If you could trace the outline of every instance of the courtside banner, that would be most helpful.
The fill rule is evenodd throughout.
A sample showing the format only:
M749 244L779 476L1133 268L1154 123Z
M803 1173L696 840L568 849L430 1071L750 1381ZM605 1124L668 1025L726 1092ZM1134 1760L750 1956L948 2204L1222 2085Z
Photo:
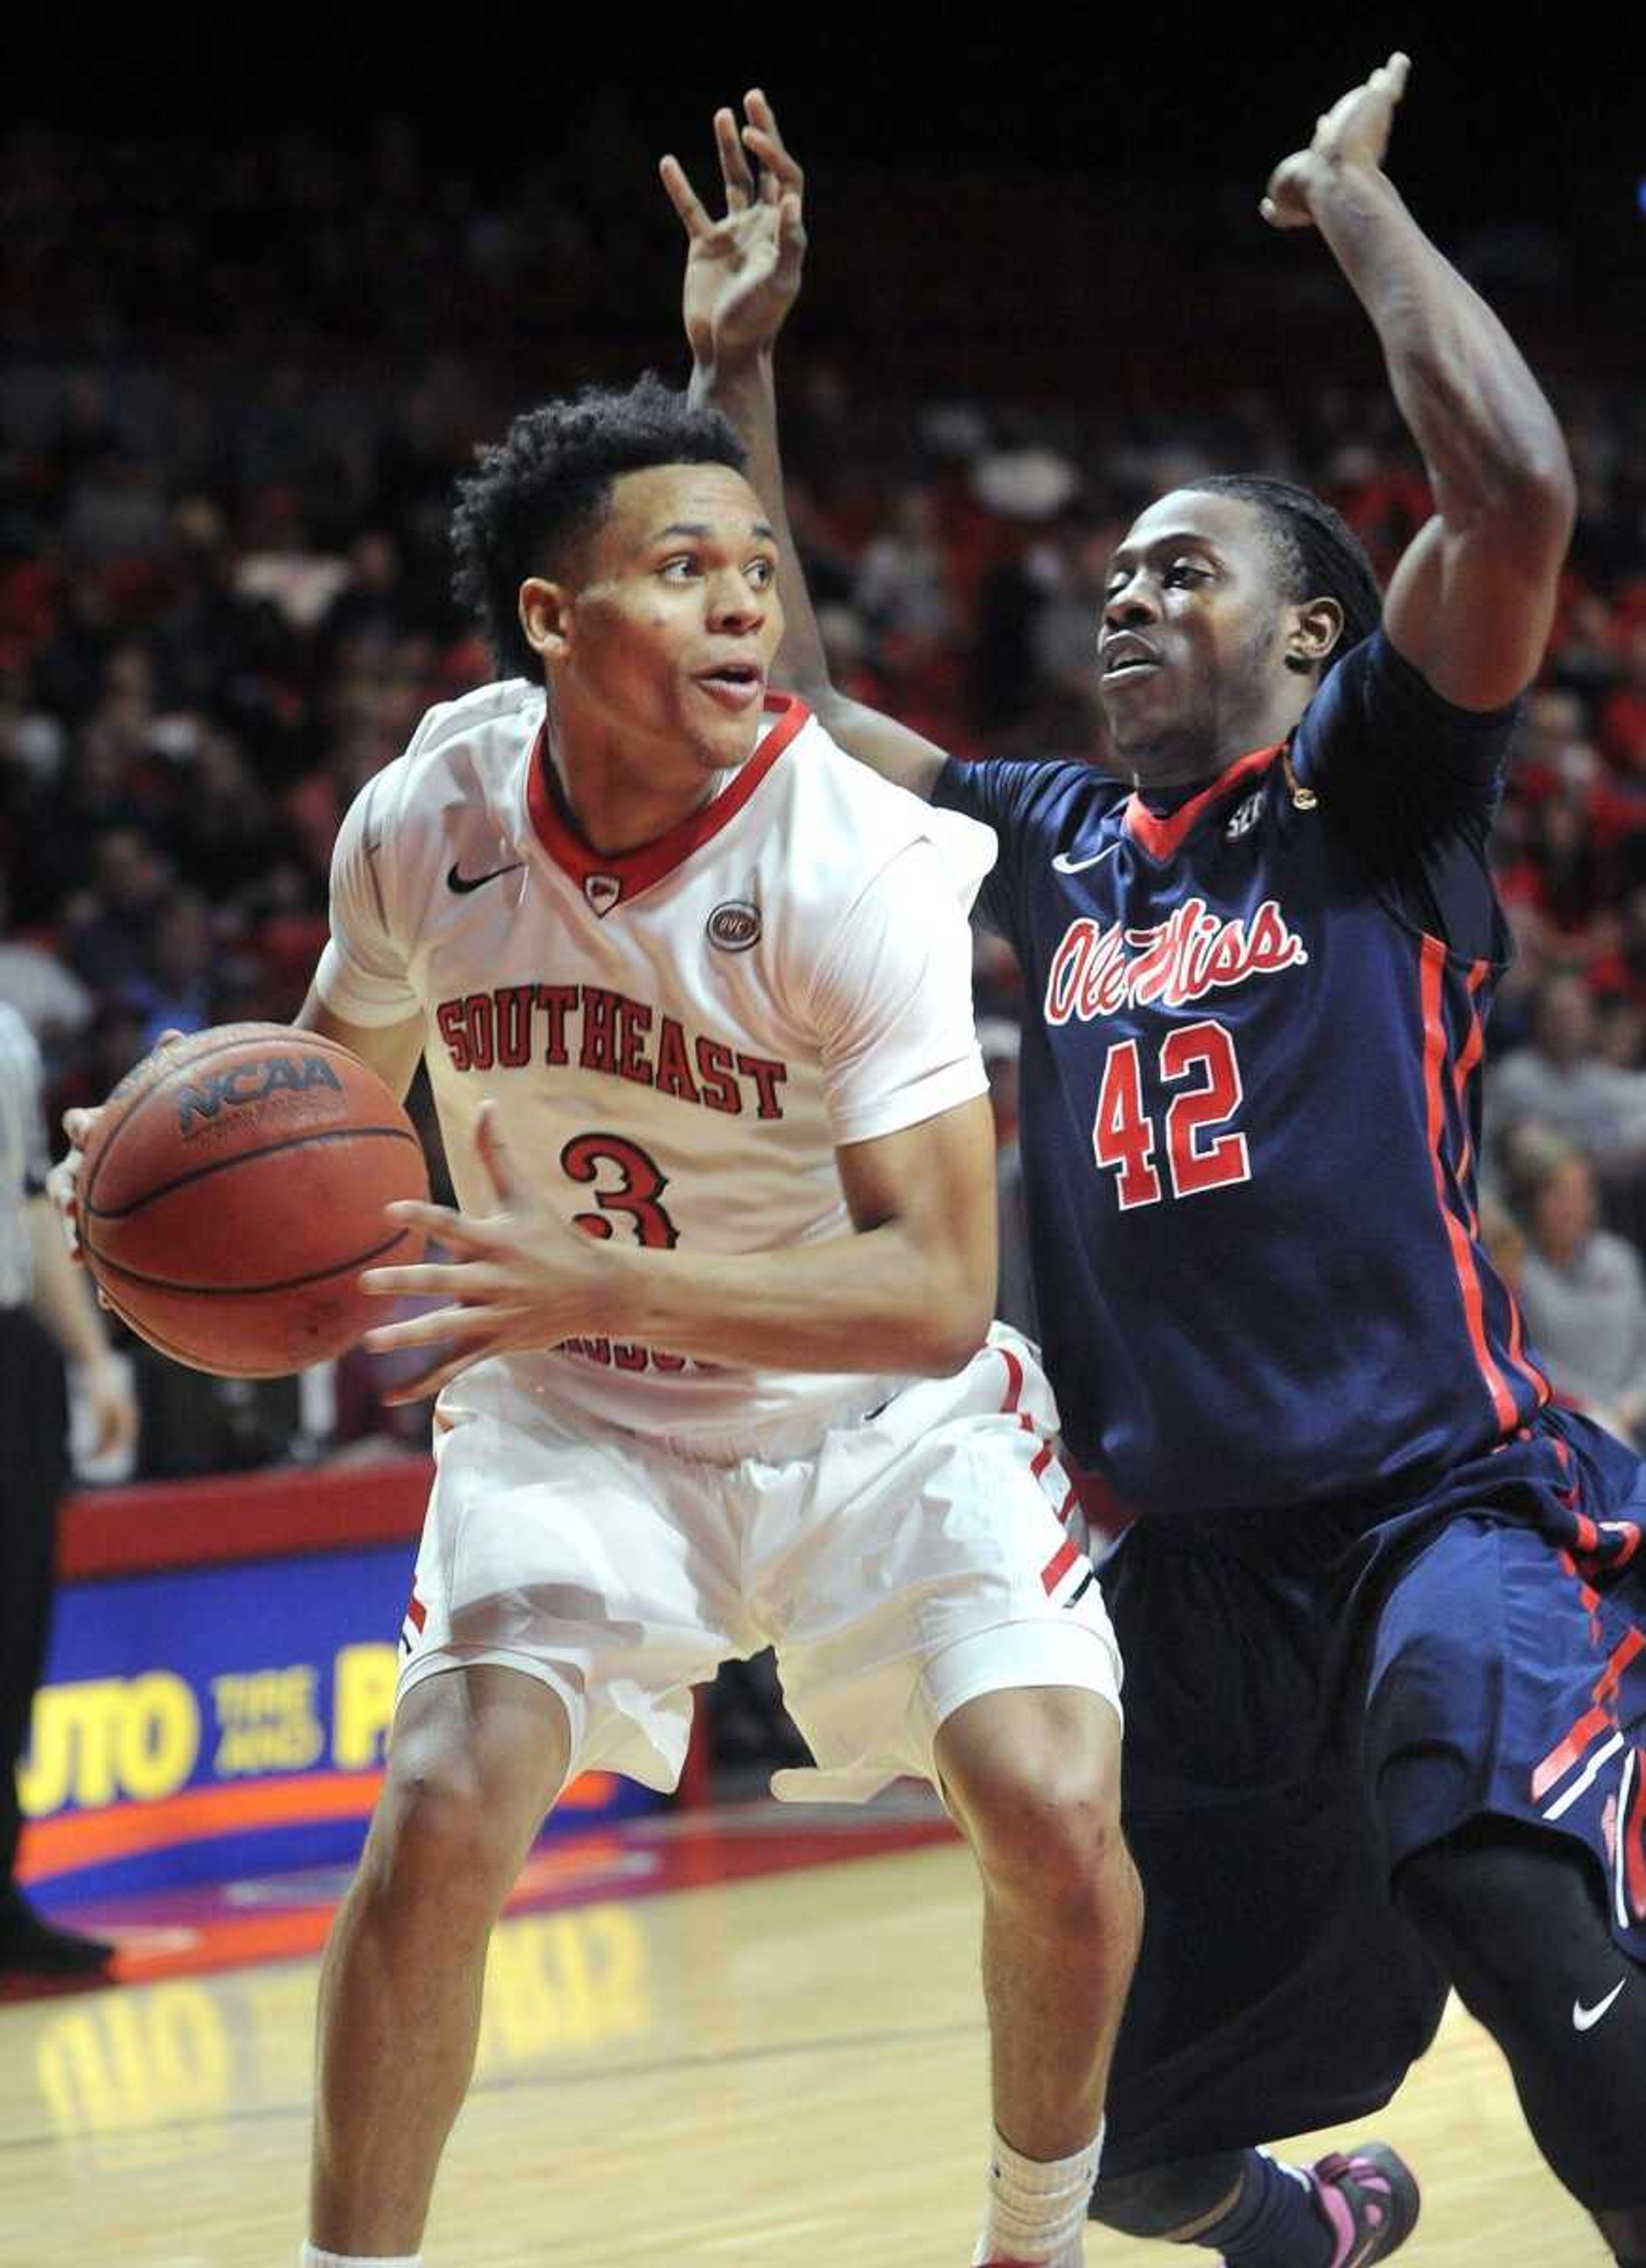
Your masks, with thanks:
M61 1541L62 1574L46 1678L35 1697L31 1746L18 1777L26 1824L19 1875L48 1904L353 1859L378 1791L429 1468L423 1460L334 1475L314 1470L103 1492L70 1500ZM563 1797L555 1818L583 1828L650 1807L658 1800L614 1775L589 1775Z

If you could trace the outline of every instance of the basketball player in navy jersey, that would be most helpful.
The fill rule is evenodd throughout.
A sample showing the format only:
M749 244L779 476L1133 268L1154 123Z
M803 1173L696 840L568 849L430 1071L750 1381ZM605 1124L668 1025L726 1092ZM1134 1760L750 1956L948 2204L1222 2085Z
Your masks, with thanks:
M1128 1667L1126 1821L1150 1904L1143 1949L1113 2068L1094 2219L1258 2268L1361 2268L1397 2250L1417 2217L1415 2183L1381 2145L1290 2169L1253 2146L1381 2105L1433 2036L1449 1984L1501 2043L1538 2145L1623 2264L1646 2263L1646 1479L1634 1454L1552 1401L1514 1304L1481 1248L1475 1196L1484 1019L1510 947L1485 860L1519 696L1539 666L1575 509L1571 469L1553 415L1502 325L1420 232L1382 168L1407 63L1400 55L1342 99L1272 178L1263 212L1277 228L1317 228L1377 329L1398 403L1426 463L1436 506L1382 596L1348 527L1312 495L1268 479L1207 479L1155 502L1120 544L1096 637L1117 777L1077 763L959 762L834 693L790 551L787 671L841 741L879 770L996 828L1002 851L979 909L1014 945L1026 976L1021 1145L1045 1347L1071 1448L1139 1513L1105 1572ZM690 238L685 308L700 390L734 415L769 512L782 501L769 350L799 282L802 180L760 94L716 122L729 210L712 221L672 159L663 175Z

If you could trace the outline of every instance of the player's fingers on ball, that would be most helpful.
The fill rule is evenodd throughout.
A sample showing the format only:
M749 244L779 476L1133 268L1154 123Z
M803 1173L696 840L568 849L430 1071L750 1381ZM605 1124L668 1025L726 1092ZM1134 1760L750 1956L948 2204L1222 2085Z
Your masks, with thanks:
M489 1310L454 1306L431 1310L425 1314L373 1327L361 1341L371 1352L392 1351L399 1347L425 1345L452 1340L469 1341L489 1328Z
M396 1296L401 1293L447 1289L445 1284L436 1285L428 1280L429 1271L411 1267L400 1268L372 1268L363 1272L357 1280L357 1289L371 1297Z
M481 1241L475 1233L481 1224L469 1222L453 1210L414 1199L395 1199L385 1204L383 1211L386 1218L400 1226L421 1227L427 1234L454 1241Z

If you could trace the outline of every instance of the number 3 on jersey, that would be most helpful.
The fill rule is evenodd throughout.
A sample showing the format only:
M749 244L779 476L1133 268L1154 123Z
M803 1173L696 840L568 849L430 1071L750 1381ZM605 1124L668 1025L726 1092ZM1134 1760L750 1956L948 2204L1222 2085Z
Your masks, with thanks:
M1230 1119L1243 1100L1243 1088L1231 1036L1222 1023L1209 1020L1170 1031L1158 1050L1158 1076L1163 1086L1179 1088L1165 1109L1165 1162L1172 1197L1183 1197L1251 1178L1246 1137L1238 1131L1212 1132ZM1130 1038L1111 1047L1105 1063L1092 1131L1094 1154L1100 1168L1117 1170L1116 1196L1121 1211L1159 1203L1165 1192L1156 1163L1157 1131L1144 1105L1139 1042Z
M680 1240L677 1228L659 1200L669 1181L646 1151L620 1135L592 1131L568 1141L561 1154L561 1167L575 1182L593 1186L597 1211L574 1214L575 1225L587 1234L604 1241L614 1234L612 1213L630 1218L638 1243L651 1248L672 1248ZM615 1167L620 1178L614 1187L599 1187L603 1167Z

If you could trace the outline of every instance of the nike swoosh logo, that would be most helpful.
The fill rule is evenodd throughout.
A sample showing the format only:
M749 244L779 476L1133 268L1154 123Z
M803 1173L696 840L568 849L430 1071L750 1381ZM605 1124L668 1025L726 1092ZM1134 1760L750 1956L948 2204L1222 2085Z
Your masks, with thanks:
M1077 859L1065 853L1055 854L1052 861L1053 867L1058 872L1071 874L1085 870L1110 856L1121 847L1118 839L1096 853L1085 858Z
M1575 2000L1572 2012L1573 2029L1580 2032L1588 2031L1602 2019L1625 1988L1628 1979L1620 1979L1610 1993L1592 2007L1586 2008L1579 2002Z
M467 894L481 887L491 880L519 869L525 862L515 862L476 876L466 877L460 873L459 865L454 862L446 877L448 887L455 894Z

